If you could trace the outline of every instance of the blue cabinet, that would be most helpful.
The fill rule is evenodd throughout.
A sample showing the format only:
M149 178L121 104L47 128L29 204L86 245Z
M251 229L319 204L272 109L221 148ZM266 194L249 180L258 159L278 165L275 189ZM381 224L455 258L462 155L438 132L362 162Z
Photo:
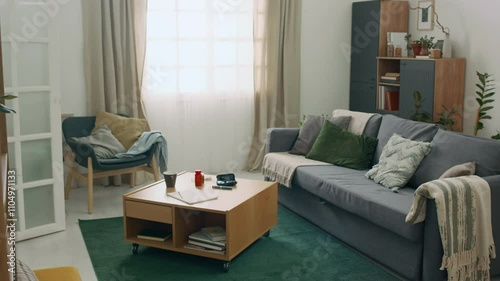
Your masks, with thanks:
M409 7L407 1L365 1L363 2L353 2L352 7L351 45L350 86L350 104L349 109L353 111L373 112L377 112L377 90L378 76L377 57L385 55L387 36L387 32L406 32L408 29L408 23Z
M418 90L421 94L423 99L421 110L433 114L434 104L434 84L435 74L434 70L435 68L434 61L404 60L400 60L400 93L399 116L403 118L410 118L414 111L414 104L413 93Z
M370 1L366 2L354 2L352 8L351 45L351 81L376 83L377 71L377 64L376 57L378 56L379 46L379 26L378 26L380 19L380 2L376 1Z
M350 87L350 109L356 111L367 112L372 113L376 113L376 94L377 92L376 87L376 83L355 82L351 82Z

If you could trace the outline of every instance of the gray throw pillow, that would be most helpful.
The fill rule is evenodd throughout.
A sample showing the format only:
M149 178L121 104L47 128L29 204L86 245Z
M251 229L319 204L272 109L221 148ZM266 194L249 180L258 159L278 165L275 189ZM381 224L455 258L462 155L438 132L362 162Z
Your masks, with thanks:
M413 141L402 137L400 135L394 134L384 147L378 164L368 171L365 176L384 186L389 188L395 192L399 189L405 186L414 173L425 156L430 152L431 146L428 142Z
M326 120L343 129L347 129L350 123L351 118L350 116L332 117L328 117L313 115L307 115L306 119L303 125L300 129L299 134L292 148L289 152L290 154L305 155L309 153L321 130L325 121Z
M19 281L37 281L39 280L36 276L32 269L19 259L16 259L16 280Z
M440 179L444 178L448 178L464 176L474 175L476 169L475 162L469 162L462 164L453 166L443 173L440 177Z
M117 138L113 135L108 127L104 123L102 126L92 132L90 136L76 138L76 137L71 138L77 142L85 143L91 145L95 153L97 158L101 159L105 159L114 158L116 154L126 152L126 150Z

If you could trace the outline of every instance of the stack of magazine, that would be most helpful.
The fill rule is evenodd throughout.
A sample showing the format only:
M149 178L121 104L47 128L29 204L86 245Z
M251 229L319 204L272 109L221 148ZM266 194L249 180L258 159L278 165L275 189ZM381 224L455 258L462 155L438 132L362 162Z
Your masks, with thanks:
M189 235L189 239L188 243L184 247L186 248L199 250L216 253L224 254L226 247L226 236L225 229L219 226L212 226L203 228L199 231L193 233Z

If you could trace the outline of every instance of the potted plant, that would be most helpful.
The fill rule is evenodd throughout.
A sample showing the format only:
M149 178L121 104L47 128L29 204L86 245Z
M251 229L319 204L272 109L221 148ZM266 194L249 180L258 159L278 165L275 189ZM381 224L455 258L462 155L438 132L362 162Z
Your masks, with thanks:
M496 132L498 133L490 137L495 140L500 140L500 132L498 131Z
M426 34L425 36L420 38L421 46L422 48L419 54L424 56L429 54L429 49L433 48L434 44L434 42L433 41L435 37L432 37L428 38Z
M409 33L404 37L406 44L406 48L408 51L412 50L412 48L411 44L412 44L410 40L411 38L411 34Z
M440 116L438 121L437 123L442 125L446 128L452 131L454 131L455 119L453 116L457 113L457 111L454 106L450 109L449 109L444 105L442 105L443 109L442 113L437 114Z
M432 118L431 114L427 112L420 109L424 100L422 97L421 93L419 91L415 91L413 94L414 108L414 112L412 116L410 118L411 120L429 123L432 123Z
M477 95L476 100L478 102L479 106L476 117L476 124L474 127L474 134L476 137L479 130L484 129L484 125L481 120L492 119L492 117L486 113L494 107L490 104L494 102L493 96L495 93L495 89L492 83L494 80L490 78L492 74L485 73L481 73L476 71L479 81L476 85L477 89L476 94Z
M421 50L422 46L420 40L414 40L413 42L412 40L411 47L413 52L413 56L416 57L418 55L420 55Z

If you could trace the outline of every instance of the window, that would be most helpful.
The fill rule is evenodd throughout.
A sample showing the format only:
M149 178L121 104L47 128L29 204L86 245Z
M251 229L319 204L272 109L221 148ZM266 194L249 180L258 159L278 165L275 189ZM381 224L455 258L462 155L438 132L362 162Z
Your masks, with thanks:
M142 95L148 120L152 129L161 131L167 140L169 149L169 169L179 171L201 169L206 173L218 173L241 170L245 168L249 145L251 141L254 119L254 84L253 65L254 61L253 24L253 0L148 0L148 26L145 68Z

